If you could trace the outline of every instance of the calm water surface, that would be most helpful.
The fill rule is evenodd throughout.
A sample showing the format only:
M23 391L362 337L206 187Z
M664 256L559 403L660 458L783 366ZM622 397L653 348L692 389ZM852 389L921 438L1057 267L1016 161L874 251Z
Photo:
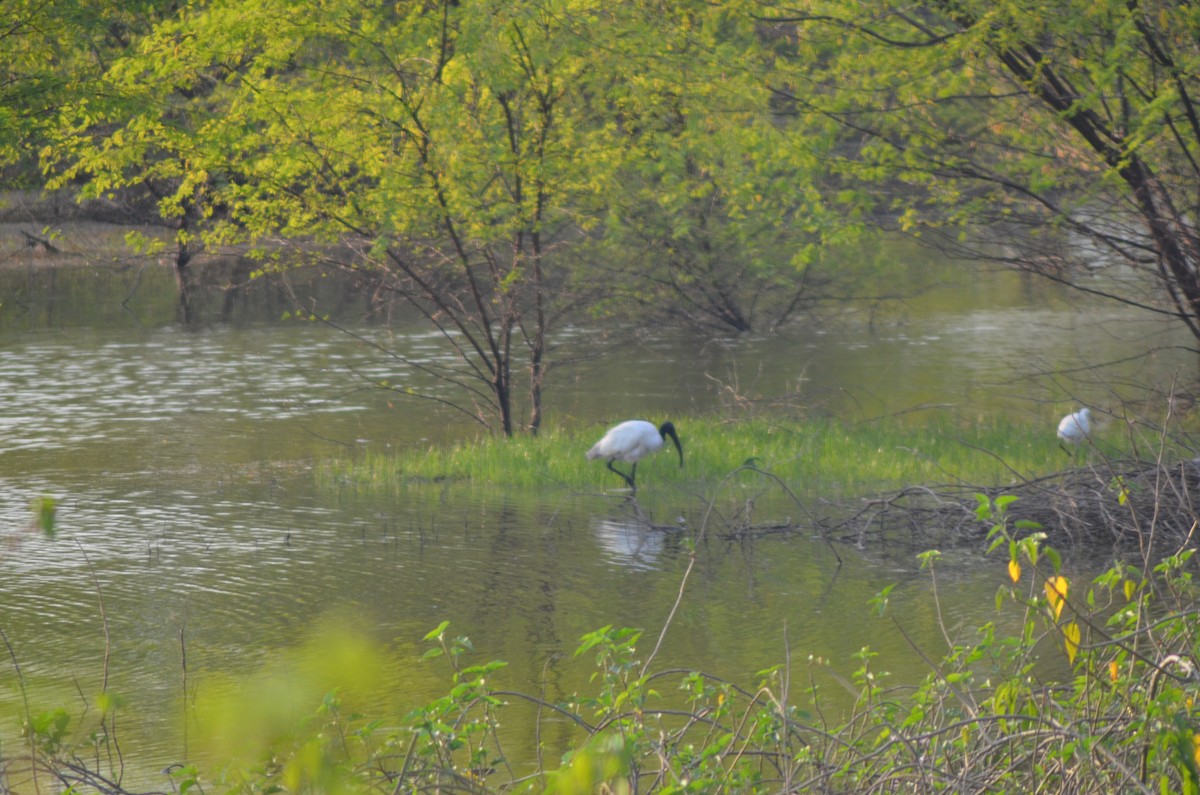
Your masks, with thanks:
M597 467L595 493L506 494L454 484L373 496L316 489L312 469L323 457L441 442L476 433L468 423L370 387L371 379L430 386L380 353L327 326L283 320L273 299L260 296L198 328L183 328L163 317L170 285L146 288L124 306L132 277L56 274L54 283L26 274L0 310L0 625L25 678L34 711L65 705L77 717L101 689L106 648L100 598L109 629L109 688L123 698L122 746L134 775L156 787L155 770L195 756L196 704L280 660L330 653L308 642L315 625L355 626L385 649L391 663L373 709L396 716L446 690L445 669L419 659L424 634L444 619L474 642L476 661L507 659L500 685L556 698L587 686L590 660L570 658L582 634L604 625L644 627L653 640L672 607L688 557L681 540L700 524L703 507L692 494L646 494L646 506L659 518L680 516L686 528L678 534L647 532L620 504L599 494L614 479ZM784 334L713 341L675 332L556 371L547 395L551 422L599 432L612 419L721 412L730 394L791 401L844 416L873 417L919 409L978 414L1000 410L1044 424L1081 401L1103 404L1148 384L1195 381L1195 363L1181 335L1108 306L1085 305L1010 276L954 284L873 316L848 312ZM838 681L857 666L851 654L870 644L902 682L925 672L889 619L870 618L865 602L887 584L900 583L892 599L908 633L933 652L944 640L911 550L861 555L843 548L840 568L824 543L793 536L735 545L710 541L702 546L686 598L658 659L662 667L689 665L753 686L756 672L790 658L804 667L810 655L833 661L816 675L834 705L845 702ZM1003 573L973 553L958 552L942 566L943 621L951 629L995 618L993 596ZM415 359L445 355L424 328L363 326L356 329ZM0 667L0 740L15 738L22 707L13 665ZM60 499L59 534L53 541L26 531L32 500L43 493ZM510 718L511 746L528 755L535 744L530 728ZM1122 362L1088 379L1062 374L1083 363ZM591 335L565 333L564 350L586 352ZM1154 358L1128 359L1150 347L1162 349Z

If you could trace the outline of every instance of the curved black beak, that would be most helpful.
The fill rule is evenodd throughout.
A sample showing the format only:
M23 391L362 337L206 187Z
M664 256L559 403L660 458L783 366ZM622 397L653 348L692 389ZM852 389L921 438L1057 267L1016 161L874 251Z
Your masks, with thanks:
M682 468L684 461L682 446L676 432L675 428L671 422L665 422L660 428L660 432L664 440L669 437L673 442L678 452L680 462L679 466Z

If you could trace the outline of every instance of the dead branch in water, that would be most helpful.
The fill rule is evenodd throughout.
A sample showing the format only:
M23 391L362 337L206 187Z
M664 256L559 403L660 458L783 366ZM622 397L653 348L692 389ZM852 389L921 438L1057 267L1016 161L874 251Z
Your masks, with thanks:
M1096 548L1135 547L1146 553L1166 554L1190 544L1200 520L1200 460L1188 460L1172 464L1131 460L1107 461L1100 465L1091 465L1003 487L976 487L965 485L907 487L897 492L865 500L855 512L827 522L826 532L837 540L863 547L884 534L909 533L915 539L940 543L982 541L992 523L981 521L975 513L980 493L992 499L1008 494L1019 498L1006 509L1010 527L1019 536L1035 531L1014 529L1017 521L1035 522L1051 544L1063 546L1086 545Z
M36 253L41 254L55 254L60 253L58 248L53 245L48 239L37 236L23 230L21 232L25 239L25 247L31 249Z
M816 531L827 542L850 544L862 550L884 541L908 541L925 546L981 543L994 521L978 518L979 494L993 500L1006 494L1019 498L1006 507L1010 531L1019 536L1043 531L1050 544L1064 547L1085 545L1097 550L1131 548L1154 556L1170 554L1192 543L1200 526L1200 459L1168 463L1130 459L1105 461L1001 487L987 487L964 484L913 486L863 499L855 504L831 505L822 516L810 516L805 520L752 522L750 507L732 517L714 534L729 541ZM1017 529L1016 522L1036 522L1037 530Z

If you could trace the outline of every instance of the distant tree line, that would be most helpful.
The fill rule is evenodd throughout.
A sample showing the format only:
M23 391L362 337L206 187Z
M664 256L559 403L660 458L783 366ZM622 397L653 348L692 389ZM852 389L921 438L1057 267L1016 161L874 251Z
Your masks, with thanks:
M198 251L233 244L257 250L266 270L316 258L356 272L421 313L456 353L459 366L436 374L463 387L471 413L502 434L538 430L553 330L582 317L628 327L663 321L729 331L773 328L830 297L848 295L874 275L875 262L835 266L825 252L851 245L876 228L902 231L966 257L1001 261L1177 319L1200 338L1200 118L1192 96L1200 87L1200 15L1188 1L1071 0L1034 7L1014 0L726 2L436 0L388 4L340 0L228 0L211 2L12 0L0 38L0 163L15 181L129 202L170 233L170 254L182 284ZM1084 266L1133 274L1100 287L1075 279Z

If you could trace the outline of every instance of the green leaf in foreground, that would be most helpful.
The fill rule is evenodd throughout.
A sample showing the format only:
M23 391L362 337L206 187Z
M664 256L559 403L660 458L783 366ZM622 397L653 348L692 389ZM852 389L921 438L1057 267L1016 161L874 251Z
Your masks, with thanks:
M56 531L56 520L57 502L53 497L43 496L34 501L33 507L36 525L48 538L54 538Z

